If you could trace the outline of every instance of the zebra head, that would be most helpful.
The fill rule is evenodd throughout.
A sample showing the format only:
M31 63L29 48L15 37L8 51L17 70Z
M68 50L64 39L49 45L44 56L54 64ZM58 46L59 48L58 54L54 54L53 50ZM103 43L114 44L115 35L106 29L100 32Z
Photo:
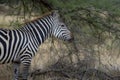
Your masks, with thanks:
M74 39L71 33L65 24L66 23L63 23L60 19L58 12L59 11L54 11L52 15L53 17L53 25L54 23L52 30L52 35L53 35L59 39L66 41L72 41Z

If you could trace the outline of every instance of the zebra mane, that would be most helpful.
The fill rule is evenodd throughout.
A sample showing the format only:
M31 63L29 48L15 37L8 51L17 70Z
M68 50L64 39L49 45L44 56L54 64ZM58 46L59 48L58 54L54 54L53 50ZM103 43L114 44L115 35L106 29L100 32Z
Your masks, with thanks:
M51 14L55 11L52 11L45 13L42 15L32 20L28 20L24 22L26 23L23 24L25 24L36 21L36 20L41 19L49 15L53 15Z

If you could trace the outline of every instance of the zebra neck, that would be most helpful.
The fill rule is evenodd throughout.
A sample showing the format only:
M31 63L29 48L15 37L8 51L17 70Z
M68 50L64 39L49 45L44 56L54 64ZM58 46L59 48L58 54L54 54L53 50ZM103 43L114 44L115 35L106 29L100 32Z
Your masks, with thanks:
M51 26L43 21L44 20L35 20L35 21L25 24L27 25L23 28L27 31L24 31L28 33L26 34L29 34L30 38L36 43L37 43L38 46L42 43L51 35L50 32L51 32L50 28Z

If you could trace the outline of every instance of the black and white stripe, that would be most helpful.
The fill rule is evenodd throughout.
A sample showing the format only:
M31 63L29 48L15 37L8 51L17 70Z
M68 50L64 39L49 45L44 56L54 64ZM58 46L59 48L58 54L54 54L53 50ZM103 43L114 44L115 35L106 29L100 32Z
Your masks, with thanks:
M69 30L67 28L65 24L59 20L59 15L56 11L54 12L50 12L52 13L41 18L39 18L33 21L26 23L25 26L19 29L14 30L10 30L0 29L0 63L6 63L13 62L15 66L15 75L14 73L15 79L13 80L18 80L18 76L20 72L21 73L22 79L26 79L27 80L28 72L29 67L33 56L34 56L38 49L39 45L43 43L47 38L53 35L58 38L64 40L68 40L68 41L72 39L72 37ZM19 70L20 64L23 66L25 66L21 69L23 70Z

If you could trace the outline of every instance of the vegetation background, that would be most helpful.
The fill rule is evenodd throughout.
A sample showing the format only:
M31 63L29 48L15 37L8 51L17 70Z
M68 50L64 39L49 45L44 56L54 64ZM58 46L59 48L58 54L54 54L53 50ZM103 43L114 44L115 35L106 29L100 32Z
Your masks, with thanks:
M35 57L32 62L31 66L30 75L31 73L30 79L33 80L120 80L120 0L0 0L0 27L3 28L15 29L21 27L24 23L25 22L35 18L42 15L43 14L52 10L59 10L61 17L67 25L73 34L75 38L75 40L71 43L64 42L56 39L57 38L52 38L48 39L45 43L41 45L37 55ZM13 74L11 74L12 72L12 65L10 64L6 64L2 65L1 63L0 68L0 80L8 80L12 79Z

